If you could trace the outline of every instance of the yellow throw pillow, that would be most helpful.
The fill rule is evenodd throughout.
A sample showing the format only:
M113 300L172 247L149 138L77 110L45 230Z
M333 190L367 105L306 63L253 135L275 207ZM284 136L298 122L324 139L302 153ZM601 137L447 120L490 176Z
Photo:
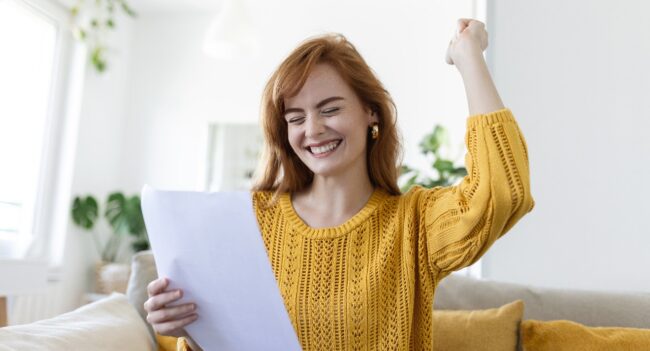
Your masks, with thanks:
M517 346L518 328L523 316L524 304L522 300L517 300L499 308L480 310L472 310L434 311L433 327L434 331L433 349L437 351L462 351L466 350L471 351L515 351Z
M584 350L593 351L625 351L650 350L650 329L603 327L588 327L578 323L566 320L550 321L524 320L521 325L521 337L524 351L565 351L580 351Z

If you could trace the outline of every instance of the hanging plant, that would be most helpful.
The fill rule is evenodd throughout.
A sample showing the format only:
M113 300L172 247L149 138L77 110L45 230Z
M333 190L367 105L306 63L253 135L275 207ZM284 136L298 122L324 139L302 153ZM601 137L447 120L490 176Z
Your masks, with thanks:
M109 31L114 30L116 26L116 15L120 11L135 19L136 14L126 0L77 0L76 5L71 8L72 25L71 26L74 37L78 40L86 44L90 61L96 71L101 73L105 71L108 65L106 56L108 48L107 39Z

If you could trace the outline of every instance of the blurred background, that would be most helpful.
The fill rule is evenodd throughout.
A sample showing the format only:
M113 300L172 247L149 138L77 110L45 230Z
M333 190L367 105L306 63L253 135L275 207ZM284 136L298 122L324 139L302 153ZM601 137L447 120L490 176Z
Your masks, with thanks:
M645 19L650 3L641 0L611 1L420 0L396 1L199 0L0 0L0 305L12 325L61 314L119 287L107 286L124 274L133 253L146 247L146 234L138 216L139 194L144 184L171 190L213 191L248 188L262 142L258 123L261 88L282 59L306 37L327 32L344 33L373 68L395 100L404 149L404 163L426 174L432 172L431 161L421 151L420 143L438 124L446 128L443 151L447 158L462 167L467 106L460 74L443 59L458 18L471 17L486 22L490 43L485 56L504 103L513 111L529 147L532 191L537 206L466 273L480 278L548 287L616 291L650 291L650 184L650 23Z

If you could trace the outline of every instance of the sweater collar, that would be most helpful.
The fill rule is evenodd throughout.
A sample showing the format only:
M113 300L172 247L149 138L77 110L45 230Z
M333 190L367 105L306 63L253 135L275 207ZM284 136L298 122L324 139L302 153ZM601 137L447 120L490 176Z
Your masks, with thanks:
M373 192L364 207L353 216L340 225L333 227L313 228L306 224L298 215L293 206L290 193L282 193L279 199L281 210L288 220L290 226L303 236L314 239L328 239L343 236L351 231L366 220L375 210L382 201L389 195L382 188L375 188Z

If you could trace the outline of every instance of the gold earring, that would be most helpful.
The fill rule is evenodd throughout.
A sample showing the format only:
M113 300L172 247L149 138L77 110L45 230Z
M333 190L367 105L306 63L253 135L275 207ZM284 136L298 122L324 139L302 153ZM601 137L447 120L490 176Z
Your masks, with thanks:
M377 123L376 123L372 125L371 135L372 133L372 139L378 139L379 135L379 128Z

